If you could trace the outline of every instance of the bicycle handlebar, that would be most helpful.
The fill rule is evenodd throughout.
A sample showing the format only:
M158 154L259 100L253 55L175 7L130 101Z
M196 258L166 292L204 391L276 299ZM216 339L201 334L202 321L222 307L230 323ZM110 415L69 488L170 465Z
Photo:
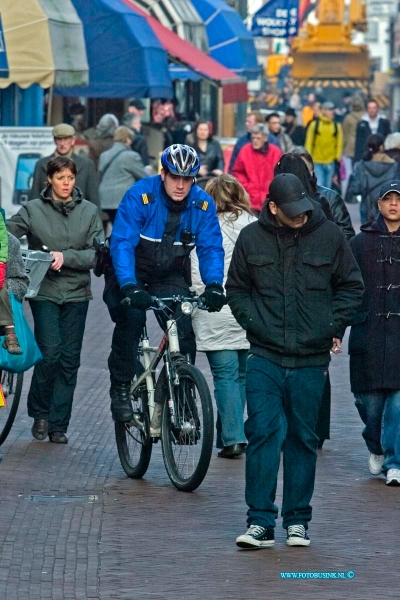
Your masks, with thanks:
M201 298L202 297L186 297L182 295L175 295L171 297L159 298L155 296L152 296L152 300L156 306L150 306L147 310L164 310L170 308L164 303L171 302L176 304L181 303L181 304L187 302L193 304L197 304L197 307L201 310L208 310ZM130 305L131 303L130 298L124 298L121 302L122 305Z

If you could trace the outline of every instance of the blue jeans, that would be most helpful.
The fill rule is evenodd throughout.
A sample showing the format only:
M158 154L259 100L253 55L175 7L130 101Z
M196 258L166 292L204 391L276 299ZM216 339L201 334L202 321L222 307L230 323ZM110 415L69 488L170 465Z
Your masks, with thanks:
M246 401L245 387L246 377L246 365L248 350L221 350L219 351L208 351L206 352L214 382L214 394L218 409L219 423L217 420L217 447L229 446L235 444L242 443L246 443L244 431L244 422L243 413Z
M306 528L312 514L310 503L314 488L318 441L315 429L328 371L328 366L297 368L285 368L258 356L250 355L247 362L246 390L248 418L245 424L245 431L248 442L246 457L246 502L248 506L248 525L274 526L278 511L275 500L281 448L284 440L283 463L284 473L282 513L284 528L296 524L303 524Z
M335 170L335 163L334 162L325 164L319 163L314 163L314 173L317 179L318 185L330 188L332 187L332 180Z
M67 432L71 414L74 393L77 381L77 375L80 364L80 357L89 301L72 302L61 304L45 300L30 301L34 322L34 330L37 343L43 355L43 360L35 366L28 395L28 415L35 419L47 419L49 432Z
M365 427L362 433L369 451L377 455L385 455L385 461L382 468L385 472L391 468L400 469L400 391L386 390L380 390L367 393L355 394L356 399L355 404Z

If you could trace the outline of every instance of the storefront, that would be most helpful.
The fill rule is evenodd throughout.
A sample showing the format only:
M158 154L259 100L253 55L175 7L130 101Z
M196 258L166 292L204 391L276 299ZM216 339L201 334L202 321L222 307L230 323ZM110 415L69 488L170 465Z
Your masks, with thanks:
M44 120L44 91L54 85L60 86L87 85L89 78L88 66L82 24L70 0L17 0L1 0L1 12L3 60L0 64L0 125L42 125Z

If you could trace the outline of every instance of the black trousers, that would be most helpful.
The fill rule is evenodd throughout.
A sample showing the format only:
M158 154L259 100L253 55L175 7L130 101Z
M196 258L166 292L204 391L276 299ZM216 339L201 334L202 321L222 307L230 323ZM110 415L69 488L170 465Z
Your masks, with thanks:
M112 340L112 347L108 362L111 379L118 382L127 382L132 380L136 373L136 359L139 340L146 321L146 312L122 305L114 300L120 299L119 292L112 294L109 289L104 298L109 310L111 318L115 324ZM155 283L146 284L138 281L138 286L147 290L150 294L161 298L176 295L190 296L189 288L181 274L173 272L171 275ZM181 354L189 354L193 364L196 352L195 336L192 327L191 316L183 315L178 305L174 316L177 320L178 335L180 343ZM158 311L154 311L160 326L165 330L167 321L169 317Z
M28 396L28 413L31 418L48 420L49 432L66 432L69 424L71 413L74 393L77 381L77 374L80 364L80 357L89 301L73 302L60 305L49 301L39 300L30 302L34 323L35 337L44 359L35 366Z

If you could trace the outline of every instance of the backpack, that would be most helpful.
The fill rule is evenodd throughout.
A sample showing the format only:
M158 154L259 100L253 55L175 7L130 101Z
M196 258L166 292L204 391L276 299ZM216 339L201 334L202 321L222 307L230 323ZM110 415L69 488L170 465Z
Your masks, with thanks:
M320 119L318 118L313 120L317 121L316 122L314 133L314 136L312 146L312 154L314 151L315 144L316 140L316 136L320 133L319 132ZM333 121L334 125L334 136L336 139L338 132L338 126L336 121Z

